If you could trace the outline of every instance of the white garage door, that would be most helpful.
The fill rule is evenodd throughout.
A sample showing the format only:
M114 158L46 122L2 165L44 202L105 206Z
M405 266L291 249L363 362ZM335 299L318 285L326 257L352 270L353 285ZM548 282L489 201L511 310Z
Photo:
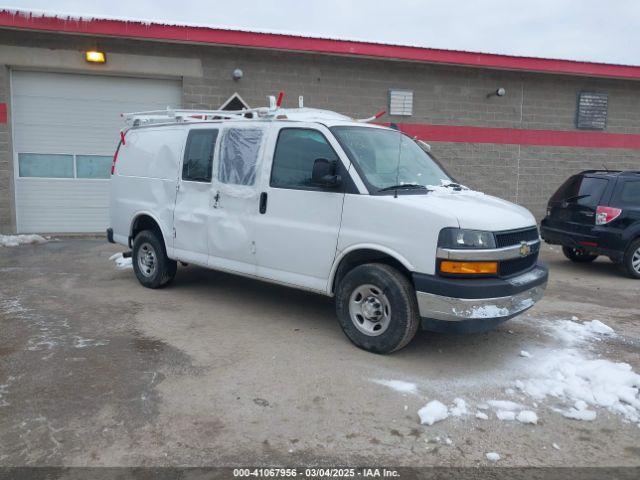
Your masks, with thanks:
M12 76L12 115L14 140L17 228L20 233L41 232L103 232L108 226L108 203L110 166L122 126L121 113L181 106L181 84L177 81L37 72L13 71Z

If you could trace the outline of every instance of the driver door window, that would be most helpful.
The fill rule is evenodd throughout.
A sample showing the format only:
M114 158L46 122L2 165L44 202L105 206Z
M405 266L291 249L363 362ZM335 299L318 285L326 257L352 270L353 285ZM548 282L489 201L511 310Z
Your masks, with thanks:
M270 186L276 188L307 190L322 190L322 188L312 184L311 179L313 166L316 159L323 159L338 162L338 157L322 133L312 129L287 128L280 131L273 159Z

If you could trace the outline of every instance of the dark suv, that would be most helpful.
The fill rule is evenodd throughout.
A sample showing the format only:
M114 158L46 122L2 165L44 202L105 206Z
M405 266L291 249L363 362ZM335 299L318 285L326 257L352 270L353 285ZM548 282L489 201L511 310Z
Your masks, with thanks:
M622 264L632 278L640 279L640 171L594 171L581 172L569 178L556 192L549 201L546 215L541 225L541 236L547 243L562 245L565 256L575 262L591 262L601 255L606 255L615 263Z

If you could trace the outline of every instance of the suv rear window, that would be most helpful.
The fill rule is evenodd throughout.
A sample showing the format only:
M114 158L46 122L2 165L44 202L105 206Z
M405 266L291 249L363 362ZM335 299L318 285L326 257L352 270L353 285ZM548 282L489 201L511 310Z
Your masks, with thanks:
M617 197L616 205L624 207L640 207L640 181L626 181L623 185L618 194Z
M589 177L577 175L570 178L560 187L552 197L550 201L553 203L559 203L564 201L572 203L577 205L589 207L596 207L598 204L607 186L608 180L603 178Z

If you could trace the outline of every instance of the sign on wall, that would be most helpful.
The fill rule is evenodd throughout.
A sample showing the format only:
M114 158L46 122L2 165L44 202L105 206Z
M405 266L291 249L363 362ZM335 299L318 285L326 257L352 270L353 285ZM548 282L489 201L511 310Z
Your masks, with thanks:
M597 130L602 130L606 129L608 105L608 96L606 93L586 92L580 92L578 95L578 105L576 119L576 126L578 129Z

